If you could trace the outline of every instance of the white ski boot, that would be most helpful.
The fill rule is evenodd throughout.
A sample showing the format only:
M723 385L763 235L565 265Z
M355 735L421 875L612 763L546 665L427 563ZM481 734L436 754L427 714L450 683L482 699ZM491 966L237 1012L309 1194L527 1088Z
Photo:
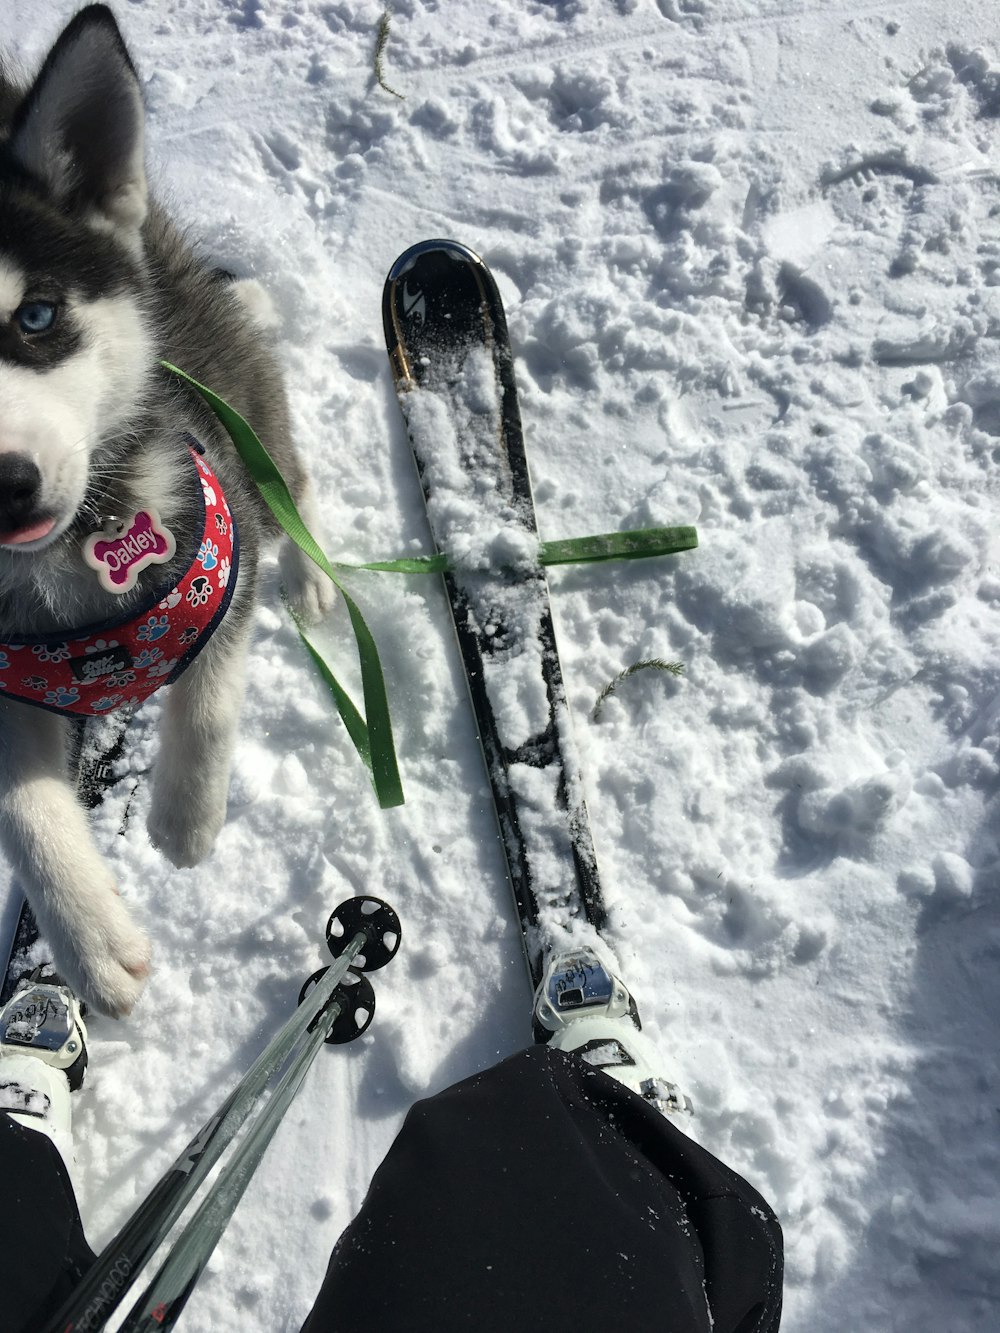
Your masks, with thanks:
M0 1109L25 1126L46 1134L54 1143L69 1166L73 1163L70 1094L81 1086L87 1064L86 1029L78 1000L56 975L41 966L20 980L11 999L0 1010Z
M642 1034L637 1007L626 985L611 973L595 952L585 947L551 955L535 995L534 1016L537 1026L552 1034L548 1045L573 1054L617 1080L667 1116L689 1115L694 1112L689 1098L655 1072L660 1057Z

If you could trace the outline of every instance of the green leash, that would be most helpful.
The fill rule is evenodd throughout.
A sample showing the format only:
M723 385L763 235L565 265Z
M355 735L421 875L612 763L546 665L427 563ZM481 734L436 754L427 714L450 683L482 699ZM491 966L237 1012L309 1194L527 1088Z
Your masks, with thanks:
M683 527L652 528L540 543L537 555L539 565L546 566L589 563L620 559L646 558L676 553L697 547L698 543L696 528ZM446 554L432 556L401 558L396 560L351 564L338 563L337 568L356 570L410 574L441 573L451 566Z
M219 396L173 365L163 362L163 366L191 386L205 399L231 437L236 448L265 501L286 533L331 580L346 602L359 653L365 710L364 719L296 621L299 633L328 686L353 743L369 771L381 808L389 808L403 804L404 799L394 746L384 675L374 639L359 609L338 578L331 563L304 524L279 469L246 420Z
M394 744L384 676L375 641L359 609L337 576L335 569L412 574L441 573L450 566L446 556L441 554L359 564L331 563L302 520L281 473L252 428L240 414L214 392L165 360L161 365L196 390L208 404L230 436L245 466L283 530L330 579L346 602L358 649L365 710L364 718L294 616L301 639L331 693L337 709L358 752L369 771L380 806L387 809L404 803ZM693 527L665 527L540 543L538 557L541 566L651 557L679 552L698 546L697 532Z

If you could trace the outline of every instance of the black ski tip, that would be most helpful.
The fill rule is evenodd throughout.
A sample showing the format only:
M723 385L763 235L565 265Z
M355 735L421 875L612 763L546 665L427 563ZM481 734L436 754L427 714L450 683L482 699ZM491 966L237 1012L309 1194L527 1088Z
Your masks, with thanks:
M471 346L486 345L493 348L506 397L505 412L516 413L510 358L509 339L501 296L488 266L474 250L458 241L432 238L410 247L393 263L385 282L382 305L383 329L396 386L408 388L426 382L428 359L435 358L438 374L458 365L461 353Z
M460 242L443 238L425 240L410 247L399 256L390 269L386 279L386 289L405 275L424 256L433 256L450 259L463 264L472 264L485 267L482 258L474 251Z
M387 276L383 290L382 311L384 334L396 382L408 383L423 378L418 369L420 358L430 350L483 340L482 308L495 289L491 274L481 258L466 245L446 239L431 239L409 247L394 263Z

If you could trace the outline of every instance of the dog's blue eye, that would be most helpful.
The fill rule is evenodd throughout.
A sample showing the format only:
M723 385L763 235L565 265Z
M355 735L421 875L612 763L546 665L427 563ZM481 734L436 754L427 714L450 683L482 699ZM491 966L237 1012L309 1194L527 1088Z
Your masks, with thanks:
M31 334L43 333L51 329L55 321L57 308L53 303L41 301L25 302L14 314L19 327L24 333Z

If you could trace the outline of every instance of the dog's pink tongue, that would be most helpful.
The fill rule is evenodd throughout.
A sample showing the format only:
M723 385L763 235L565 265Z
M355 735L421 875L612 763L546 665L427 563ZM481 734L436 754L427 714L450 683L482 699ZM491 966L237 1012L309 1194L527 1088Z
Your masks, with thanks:
M31 525L5 533L0 533L0 545L16 545L23 544L43 538L51 532L55 525L55 519L48 518Z

